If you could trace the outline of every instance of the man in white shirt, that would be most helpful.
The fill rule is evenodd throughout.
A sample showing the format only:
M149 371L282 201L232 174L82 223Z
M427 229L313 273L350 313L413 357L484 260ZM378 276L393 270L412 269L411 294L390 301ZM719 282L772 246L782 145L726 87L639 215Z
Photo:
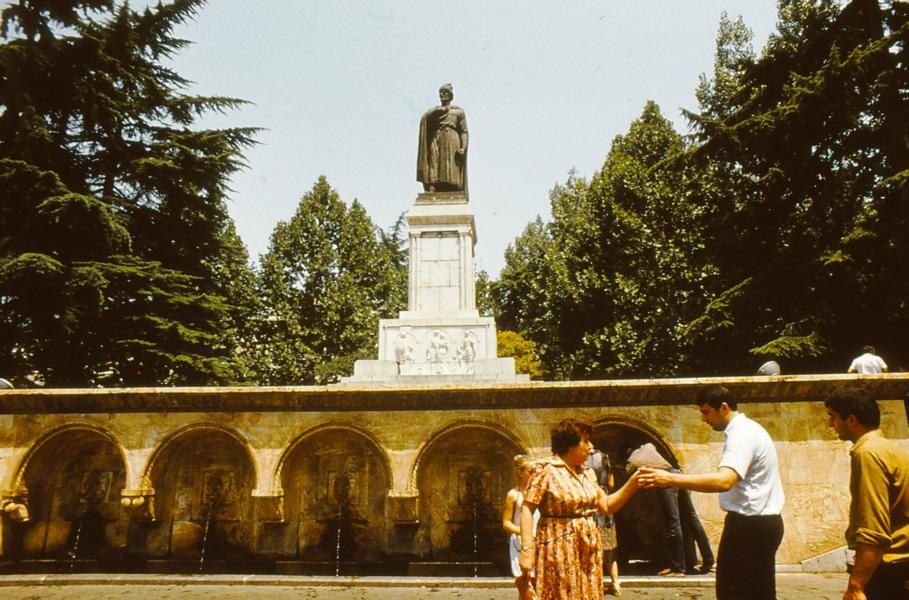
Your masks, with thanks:
M875 348L871 346L864 346L862 349L863 354L853 360L848 370L848 373L868 374L879 374L888 372L888 367L881 357L876 355Z
M697 402L702 420L717 431L723 431L726 436L723 453L717 472L701 474L686 474L642 468L640 482L645 487L677 487L694 491L719 493L720 506L727 514L717 556L716 596L718 600L775 600L775 555L783 536L783 522L780 514L785 500L778 468L777 454L772 439L763 427L737 411L737 402L726 388L718 385L708 387L699 394Z

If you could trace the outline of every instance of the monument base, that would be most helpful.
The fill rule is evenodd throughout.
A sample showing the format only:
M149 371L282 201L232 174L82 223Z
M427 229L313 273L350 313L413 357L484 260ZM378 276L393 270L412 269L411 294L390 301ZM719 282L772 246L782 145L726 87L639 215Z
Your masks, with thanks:
M488 382L493 381L512 382L529 381L529 376L515 374L514 359L497 357L496 328L493 317L481 317L476 307L473 248L476 241L475 219L464 192L421 193L407 214L409 245L408 310L401 311L397 319L382 319L379 323L378 360L360 360L355 363L353 376L342 379L341 384L372 383L402 383L411 384Z
M379 320L379 360L360 360L355 363L353 376L341 379L343 384L375 382L404 383L433 383L481 381L529 381L529 375L515 373L514 358L496 357L496 329L493 317L479 317L476 310L443 314L401 312L401 318Z
M473 372L468 374L464 373L400 374L400 364L392 361L360 360L355 363L353 376L341 378L339 385L375 384L392 385L427 385L462 384L474 382L492 383L496 382L511 383L529 381L529 375L515 373L514 358L506 358L486 359L475 362Z

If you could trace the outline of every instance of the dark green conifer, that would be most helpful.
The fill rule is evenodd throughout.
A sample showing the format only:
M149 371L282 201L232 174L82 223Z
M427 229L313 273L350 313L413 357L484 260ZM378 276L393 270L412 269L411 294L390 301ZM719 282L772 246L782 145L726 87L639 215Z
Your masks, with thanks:
M4 43L0 48L0 157L5 158L0 176L11 183L0 187L0 320L5 334L0 345L0 373L22 382L27 379L50 385L158 385L215 383L236 380L236 315L249 308L227 302L249 302L249 296L232 290L244 260L224 204L230 175L243 165L242 149L252 143L253 129L199 130L190 128L201 113L234 109L242 102L231 98L186 95L187 81L162 63L189 42L172 37L173 28L198 12L203 0L178 0L135 11L125 3L85 0L57 1L25 0L2 11Z

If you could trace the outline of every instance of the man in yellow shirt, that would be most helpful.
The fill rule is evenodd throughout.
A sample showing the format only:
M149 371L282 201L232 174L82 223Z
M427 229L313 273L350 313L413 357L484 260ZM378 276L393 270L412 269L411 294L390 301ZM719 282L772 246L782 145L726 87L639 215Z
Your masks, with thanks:
M838 391L830 395L825 402L830 424L841 440L852 442L850 485L851 500L846 538L848 546L856 551L855 560L843 600L892 600L909 598L909 450L884 437L880 430L880 412L877 402L864 390L855 388Z

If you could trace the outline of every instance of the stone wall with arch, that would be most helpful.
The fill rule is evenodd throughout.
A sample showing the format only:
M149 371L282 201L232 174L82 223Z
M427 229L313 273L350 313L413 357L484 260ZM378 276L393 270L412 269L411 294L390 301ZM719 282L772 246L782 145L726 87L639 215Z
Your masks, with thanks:
M507 537L501 526L502 502L507 492L513 485L513 456L527 452L526 447L507 429L489 421L463 420L449 425L432 435L423 446L415 462L412 480L421 501L419 518L422 553L421 558L427 560L503 562L502 548L506 548Z
M121 448L110 432L100 427L77 424L70 424L55 427L37 439L23 457L13 479L12 495L28 506L29 518L10 527L10 535L4 537L4 554L16 557L65 559L73 547L84 556L117 556L125 550L128 519L120 504L120 494L126 481L126 466Z
M230 428L206 422L200 422L179 428L162 438L149 460L143 480L148 482L152 491L149 502L154 501L154 519L138 519L132 533L135 546L144 547L149 556L160 557L195 558L201 555L204 541L207 554L213 558L240 560L252 553L251 536L251 494L256 482L256 467L247 440Z
M4 564L40 559L68 560L74 549L82 561L152 560L197 561L206 521L216 549L211 556L242 569L278 568L282 562L325 563L330 557L329 538L340 530L344 563L404 565L433 560L456 561L474 557L499 565L507 553L496 529L502 497L512 483L511 457L516 454L549 455L549 429L563 417L585 418L595 423L594 442L617 455L621 446L651 440L688 473L715 469L724 438L702 423L692 402L702 386L722 382L740 399L740 409L765 426L777 445L787 501L783 514L787 529L777 560L797 567L841 546L848 499L848 447L830 431L821 400L832 391L848 385L866 385L881 399L884 433L909 447L905 399L909 391L909 374L877 376L829 375L676 380L575 382L358 388L339 386L283 388L198 388L115 390L0 390L0 547ZM718 541L724 516L713 494L692 494L713 543ZM656 511L641 504L641 522ZM80 523L85 534L75 549L75 532ZM624 510L632 519L641 496ZM631 533L637 540L653 538L654 532ZM486 554L472 554L475 536ZM635 551L653 554L645 545Z
M262 526L259 545L260 551L275 556L322 562L337 557L347 561L374 561L383 558L388 529L385 502L392 483L392 474L387 455L378 440L366 430L349 424L329 423L301 433L284 451L278 464L275 480L280 481L283 501L283 520Z
M648 491L641 491L633 497L619 513L614 516L619 544L618 560L623 563L635 561L659 565L665 558L665 536L666 526L655 493ZM653 443L662 456L675 465L679 465L680 457L670 442L663 437L660 432L641 420L613 414L593 422L594 430L591 440L596 448L606 453L612 466L614 490L624 484L628 479L624 464L628 453L645 443Z

